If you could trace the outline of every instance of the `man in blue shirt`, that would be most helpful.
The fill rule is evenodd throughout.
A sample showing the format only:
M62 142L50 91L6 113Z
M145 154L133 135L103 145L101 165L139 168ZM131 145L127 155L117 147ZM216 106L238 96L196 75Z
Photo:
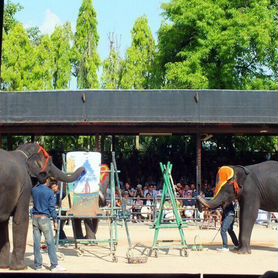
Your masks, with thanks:
M34 204L32 211L33 232L34 246L34 262L36 271L42 270L42 257L40 249L41 247L41 234L43 234L45 238L47 246L48 254L51 264L51 271L63 271L66 269L58 264L58 261L53 233L51 222L51 218L53 219L54 229L57 230L57 214L55 208L55 199L54 192L49 188L50 180L49 178L42 183L32 189L33 204Z

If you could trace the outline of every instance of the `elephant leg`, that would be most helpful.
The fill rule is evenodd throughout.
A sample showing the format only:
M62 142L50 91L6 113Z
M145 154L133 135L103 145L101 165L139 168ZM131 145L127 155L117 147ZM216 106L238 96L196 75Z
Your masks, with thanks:
M28 214L27 212L27 217L22 217L23 221L15 219L13 221L13 250L11 258L10 269L15 270L21 270L26 268L26 266L24 262L24 257L26 248L27 234L29 222Z
M239 242L239 246L238 253L242 253L243 254L247 253L251 254L250 242L252 230L256 220L258 212L259 206L260 205L255 203L257 202L253 202L254 198L252 204L248 202L243 202L245 203L240 206L240 223Z
M8 231L8 226L9 220L5 221L0 223L0 235L1 233L0 240L0 268L9 268L9 264L10 248L9 238Z
M13 216L13 224L12 228L13 232L13 250L11 258L10 269L15 270L21 270L27 268L24 262L24 258L26 247L27 236L29 220L29 203L31 194L31 190L27 191L23 192L19 200Z
M86 238L89 239L96 239L96 234L98 227L99 219L93 218L91 219L85 219L84 221L86 233Z

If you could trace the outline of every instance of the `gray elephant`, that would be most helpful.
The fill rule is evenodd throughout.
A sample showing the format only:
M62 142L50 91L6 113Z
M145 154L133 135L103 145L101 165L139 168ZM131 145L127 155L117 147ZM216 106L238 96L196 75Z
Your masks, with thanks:
M214 196L212 200L207 200L198 195L197 200L197 204L200 211L203 206L213 209L221 205L225 207L234 200L238 199L240 208L239 225L239 253L251 253L250 244L251 233L258 214L258 210L260 209L271 212L278 212L278 161L266 161L261 163L245 166L224 166L219 169L216 180L217 180Z
M32 185L32 177L36 178L39 180L46 176L50 176L60 181L71 182L77 179L86 170L82 167L78 168L73 174L69 175L65 174L54 165L51 158L45 150L38 143L28 143L20 146L14 151L7 151L0 149L0 236L0 268L9 268L15 270L20 270L25 268L24 259L29 219L29 207ZM8 222L12 215L13 247L11 258L10 257L10 245L8 231Z

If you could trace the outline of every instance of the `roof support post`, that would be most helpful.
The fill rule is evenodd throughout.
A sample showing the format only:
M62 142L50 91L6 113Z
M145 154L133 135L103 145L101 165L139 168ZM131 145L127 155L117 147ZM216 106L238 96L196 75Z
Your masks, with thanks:
M96 134L96 150L97 152L101 152L101 135L100 134Z
M13 144L13 140L12 135L8 134L10 135L7 135L7 150L10 151L14 148L12 148Z
M196 135L196 188L198 193L200 193L201 187L201 167L202 149L201 135L202 134L198 133Z
M116 140L114 133L112 136L111 148L111 152L115 152Z

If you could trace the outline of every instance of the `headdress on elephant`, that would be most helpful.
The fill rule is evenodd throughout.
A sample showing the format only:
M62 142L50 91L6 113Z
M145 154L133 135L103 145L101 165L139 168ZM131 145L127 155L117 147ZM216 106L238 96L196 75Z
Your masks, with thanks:
M228 182L232 184L237 195L238 195L239 191L240 191L240 187L237 182L236 179L235 173L233 168L228 166L222 166L218 171L216 185L214 193L214 196L215 198L220 191L223 186Z
M39 145L39 148L38 153L42 152L43 156L47 159L46 160L41 170L41 172L45 172L48 166L49 162L51 158L49 154L47 152L43 147Z

